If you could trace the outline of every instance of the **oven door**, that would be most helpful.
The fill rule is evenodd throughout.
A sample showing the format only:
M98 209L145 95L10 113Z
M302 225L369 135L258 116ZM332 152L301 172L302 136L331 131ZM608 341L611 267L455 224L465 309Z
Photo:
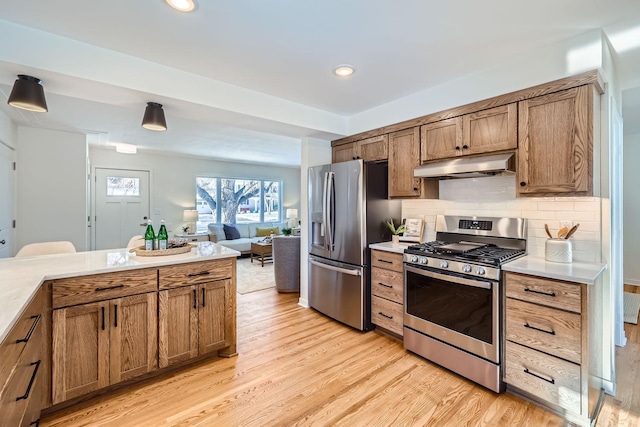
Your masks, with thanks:
M493 362L499 364L499 282L439 273L431 270L422 269L405 264L404 272L405 300L404 325L419 332Z

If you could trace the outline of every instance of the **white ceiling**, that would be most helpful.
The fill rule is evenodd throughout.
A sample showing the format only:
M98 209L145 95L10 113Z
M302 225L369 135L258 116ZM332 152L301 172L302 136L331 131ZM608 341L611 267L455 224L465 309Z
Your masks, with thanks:
M629 130L625 106L639 115L640 75L640 7L638 0L540 0L532 3L501 0L445 2L369 0L326 0L319 2L272 0L268 2L199 0L196 11L190 14L175 12L162 0L114 0L95 2L83 0L0 0L0 19L134 57L249 90L252 94L285 100L293 106L307 106L301 116L323 112L338 120L492 66L528 50L551 44L597 28L603 28L614 48L624 94L625 130ZM300 138L308 136L334 139L341 135L336 130L287 125L281 121L190 102L188 97L167 96L45 70L32 64L5 62L0 51L0 90L5 100L16 74L31 74L43 79L50 111L43 115L19 112L2 102L2 110L19 123L92 133L99 144L122 142L137 144L141 150L154 150L293 166L300 164ZM139 127L146 100L164 103L170 131L158 134ZM357 72L347 80L332 75L333 67L344 63L353 64Z

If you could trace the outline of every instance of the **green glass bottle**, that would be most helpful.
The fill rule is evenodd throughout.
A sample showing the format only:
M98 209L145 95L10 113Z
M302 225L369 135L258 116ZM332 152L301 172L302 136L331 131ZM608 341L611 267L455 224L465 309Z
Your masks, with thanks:
M157 236L158 238L158 249L162 250L166 250L167 248L168 240L168 236L165 225L165 220L161 220L161 225Z
M148 219L146 231L144 236L145 244L145 250L154 250L155 248L155 235L152 224L152 220Z

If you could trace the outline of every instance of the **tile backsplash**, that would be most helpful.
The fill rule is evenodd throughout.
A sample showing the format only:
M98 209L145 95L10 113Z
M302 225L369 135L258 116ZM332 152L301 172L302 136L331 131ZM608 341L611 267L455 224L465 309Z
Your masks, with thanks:
M435 219L438 214L451 215L505 217L520 217L528 219L528 227L527 250L530 255L544 257L546 235L543 224L547 223L553 235L559 230L561 221L570 221L581 225L571 239L573 243L573 260L583 262L596 262L601 260L601 199L594 197L565 197L515 198L515 176L499 176L479 178L446 180L440 181L440 200L402 200L402 215L406 218L421 218L426 221L424 241L435 240Z

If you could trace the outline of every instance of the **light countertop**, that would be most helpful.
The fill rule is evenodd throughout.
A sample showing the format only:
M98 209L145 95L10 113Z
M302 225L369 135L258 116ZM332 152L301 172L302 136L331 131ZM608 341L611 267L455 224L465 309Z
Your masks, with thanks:
M368 248L373 249L380 250L389 252L400 253L402 254L407 247L416 243L410 243L402 242L398 243L388 242L381 242L383 243L370 244Z
M137 256L126 249L120 249L80 252L76 253L0 259L0 342L2 342L31 300L42 283L47 280L121 271L136 269L201 261L240 256L239 252L211 242L199 242L191 252L177 255L146 257Z
M507 271L538 276L555 279L593 285L601 274L606 270L607 265L599 263L585 263L581 262L563 263L550 262L540 257L526 256L502 265L502 270Z

